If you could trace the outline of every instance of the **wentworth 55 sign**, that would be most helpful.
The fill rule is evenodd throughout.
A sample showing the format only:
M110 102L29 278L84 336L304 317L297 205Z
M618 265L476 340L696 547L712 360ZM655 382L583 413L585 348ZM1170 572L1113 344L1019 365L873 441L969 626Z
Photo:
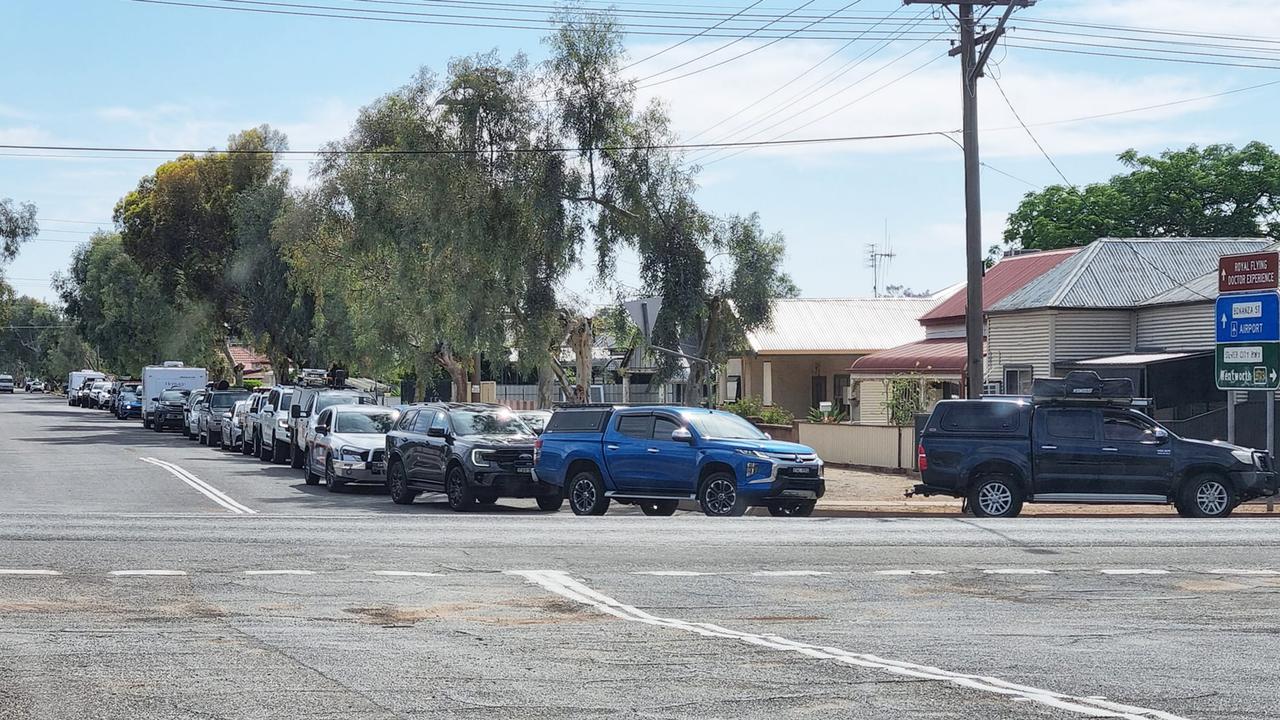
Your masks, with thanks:
M1215 377L1217 388L1224 390L1268 390L1280 388L1280 345L1271 341L1251 344L1218 344L1216 348L1215 361Z

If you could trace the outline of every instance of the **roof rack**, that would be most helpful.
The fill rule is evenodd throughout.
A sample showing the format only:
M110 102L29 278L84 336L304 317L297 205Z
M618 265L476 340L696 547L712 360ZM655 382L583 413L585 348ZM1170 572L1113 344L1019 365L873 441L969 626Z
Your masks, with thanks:
M1033 380L1031 401L1036 404L1079 404L1121 406L1146 406L1150 404L1150 399L1135 398L1133 382L1130 378L1102 378L1094 371L1072 371L1063 378L1038 378Z

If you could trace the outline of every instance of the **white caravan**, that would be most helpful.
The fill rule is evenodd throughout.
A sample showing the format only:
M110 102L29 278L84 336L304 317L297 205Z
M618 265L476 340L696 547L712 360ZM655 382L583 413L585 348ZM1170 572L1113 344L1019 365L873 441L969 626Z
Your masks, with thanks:
M163 365L143 367L141 393L143 426L149 429L152 425L151 416L153 412L156 398L165 390L192 390L205 388L208 380L207 369L185 367L181 362L167 361Z

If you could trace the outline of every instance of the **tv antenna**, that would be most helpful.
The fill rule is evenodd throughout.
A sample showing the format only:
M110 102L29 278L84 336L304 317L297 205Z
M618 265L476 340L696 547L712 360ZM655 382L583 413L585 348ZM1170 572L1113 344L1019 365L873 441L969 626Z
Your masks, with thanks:
M889 234L887 218L885 224L885 234L883 250L875 243L867 243L866 248L866 266L873 271L873 297L880 297L880 288L882 277L888 265L896 255L893 251Z

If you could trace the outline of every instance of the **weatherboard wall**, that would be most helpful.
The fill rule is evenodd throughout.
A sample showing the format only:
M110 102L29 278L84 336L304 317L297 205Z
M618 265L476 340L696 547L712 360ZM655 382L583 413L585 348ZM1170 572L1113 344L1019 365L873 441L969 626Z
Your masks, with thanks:
M992 381L1002 380L1005 367L1030 367L1035 377L1048 377L1051 373L1051 356L1054 315L1053 311L1043 310L1039 311L990 315L988 322L988 357L987 380Z
M1145 308L1137 312L1137 340L1136 349L1143 350L1191 351L1213 350L1215 345L1214 318L1214 304L1209 302Z
M1130 352L1134 349L1135 329L1134 312L1126 310L1062 310L1057 312L1053 325L1054 345L1053 363L1062 363Z

